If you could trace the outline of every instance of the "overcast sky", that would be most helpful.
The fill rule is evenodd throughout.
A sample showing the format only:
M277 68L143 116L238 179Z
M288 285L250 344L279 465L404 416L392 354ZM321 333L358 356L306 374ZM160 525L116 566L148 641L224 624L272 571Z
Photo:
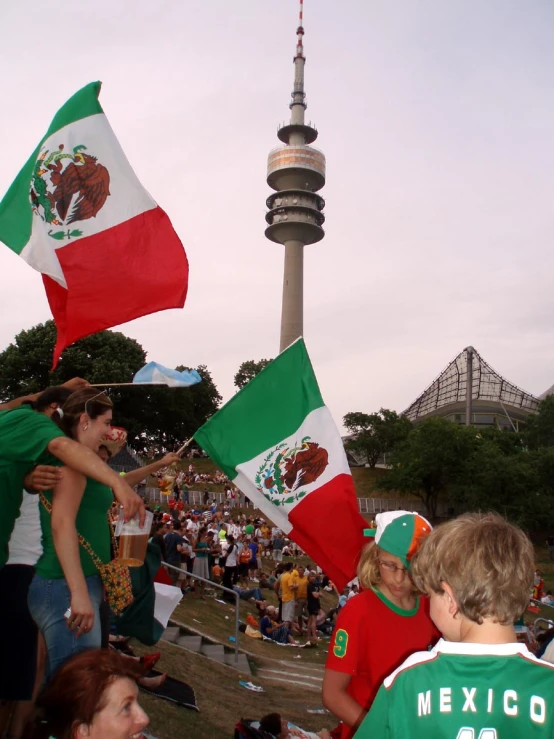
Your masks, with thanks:
M307 120L315 122L327 161L326 238L305 252L305 339L326 401L338 423L346 412L406 408L456 354L471 343L500 374L535 395L554 383L554 44L554 4L548 0L404 0L305 0ZM102 79L101 103L140 180L171 218L190 260L189 294L185 308L142 318L119 328L142 344L150 358L169 366L207 364L225 400L233 395L233 377L242 360L276 356L279 342L283 249L264 238L267 153L278 144L276 126L289 117L298 0L214 0L49 2L47 15L38 0L1 5L0 86L0 198L45 132L55 111L82 85ZM10 250L0 246L0 349L5 348L19 331L51 318L40 276Z

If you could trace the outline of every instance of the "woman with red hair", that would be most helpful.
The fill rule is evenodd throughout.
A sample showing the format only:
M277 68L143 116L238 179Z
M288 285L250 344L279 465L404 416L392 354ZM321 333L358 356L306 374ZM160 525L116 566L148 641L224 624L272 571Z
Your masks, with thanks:
M60 667L39 699L38 705L42 713L42 721L39 725L36 739L51 737L55 739L139 739L150 720L137 701L138 692L137 681L144 671L140 664L114 651L95 649L78 653Z

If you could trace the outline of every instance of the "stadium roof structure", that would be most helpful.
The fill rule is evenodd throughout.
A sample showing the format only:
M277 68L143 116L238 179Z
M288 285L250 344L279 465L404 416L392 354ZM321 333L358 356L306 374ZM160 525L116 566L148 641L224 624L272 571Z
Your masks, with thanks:
M540 400L505 379L489 365L473 347L467 347L459 353L427 388L403 413L413 422L429 416L444 416L457 411L466 411L464 419L458 416L455 420L474 422L473 412L478 410L490 414L498 411L505 415L509 421L513 417L522 420L537 410ZM468 385L472 387L468 394Z

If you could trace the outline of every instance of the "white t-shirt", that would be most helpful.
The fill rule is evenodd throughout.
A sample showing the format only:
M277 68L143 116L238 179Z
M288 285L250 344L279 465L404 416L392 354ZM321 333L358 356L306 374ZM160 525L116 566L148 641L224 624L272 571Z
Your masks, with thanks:
M43 550L41 541L42 537L39 508L40 503L39 495L23 491L23 498L19 516L16 521L9 543L9 557L6 564L21 564L34 566L42 554Z
M237 548L237 544L235 543L232 550L230 554L227 554L226 562L226 566L230 567L234 567L237 566L237 556L238 552Z
M199 525L191 519L190 518L186 525L186 528L187 532L191 532L191 533L196 535L199 529Z

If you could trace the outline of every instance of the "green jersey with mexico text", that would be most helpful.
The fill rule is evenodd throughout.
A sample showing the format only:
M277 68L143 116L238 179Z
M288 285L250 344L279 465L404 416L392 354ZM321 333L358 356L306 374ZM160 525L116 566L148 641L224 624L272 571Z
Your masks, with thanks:
M414 653L384 681L368 714L355 735L356 739L408 739L424 737L430 739L554 739L554 666L537 659L523 644L513 643L496 645L449 642L441 639L431 651Z

